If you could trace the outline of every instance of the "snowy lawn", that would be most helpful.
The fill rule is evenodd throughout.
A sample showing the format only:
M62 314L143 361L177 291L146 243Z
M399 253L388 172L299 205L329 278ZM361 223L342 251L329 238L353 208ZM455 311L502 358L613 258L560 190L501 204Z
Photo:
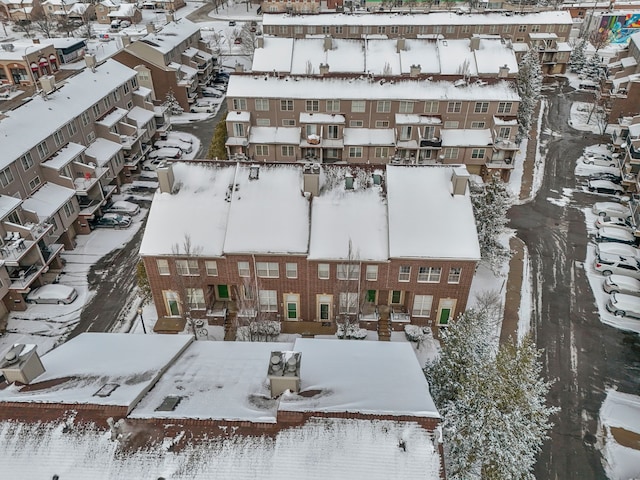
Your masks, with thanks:
M569 124L572 128L581 131L589 131L596 134L602 134L606 125L602 123L602 117L598 114L598 110L594 111L594 104L585 102L572 102Z

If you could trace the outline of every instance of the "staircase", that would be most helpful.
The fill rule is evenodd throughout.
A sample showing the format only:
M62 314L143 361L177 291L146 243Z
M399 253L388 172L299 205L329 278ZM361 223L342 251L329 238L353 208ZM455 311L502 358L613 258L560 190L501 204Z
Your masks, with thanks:
M391 333L390 310L388 306L379 306L378 332L377 330L379 341L390 341Z
M225 318L223 326L224 326L224 341L235 341L236 339L237 312L235 308L233 309L230 308Z

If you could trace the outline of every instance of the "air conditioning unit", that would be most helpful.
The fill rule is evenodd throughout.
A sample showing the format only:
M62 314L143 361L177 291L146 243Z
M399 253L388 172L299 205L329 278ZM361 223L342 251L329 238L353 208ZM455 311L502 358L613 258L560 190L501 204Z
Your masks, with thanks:
M271 353L268 368L268 376L270 383L270 392L272 398L276 398L288 390L297 394L300 389L300 371L301 353L290 351L273 351Z
M14 44L10 43L5 43L1 45L3 50L9 52L13 52L15 47L14 48Z

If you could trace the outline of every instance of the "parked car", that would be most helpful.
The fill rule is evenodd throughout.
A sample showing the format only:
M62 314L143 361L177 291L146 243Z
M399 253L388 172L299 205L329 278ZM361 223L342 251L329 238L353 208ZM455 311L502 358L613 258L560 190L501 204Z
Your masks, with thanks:
M229 26L236 26L236 21L232 20L231 19L228 23Z
M640 259L640 249L636 248L633 246L615 242L613 243L601 243L597 245L595 249L596 255L607 254L613 254Z
M241 37L236 37L234 41L234 44L238 45L243 43L241 42L243 42Z
M195 104L191 106L190 111L193 113L212 113L214 112L216 107L213 105L209 103L200 102L196 102Z
M178 139L170 139L166 140L159 140L155 142L154 147L159 149L164 148L178 148L184 153L188 154L192 152L193 148L191 143L183 142Z
M148 158L153 159L177 159L181 158L182 154L182 150L177 147L166 147L151 151L148 155Z
M614 173L604 172L596 172L589 175L588 180L607 180L617 184L620 184L622 181L622 177Z
M75 288L59 284L49 284L34 289L27 295L26 299L27 303L46 304L71 304L78 296Z
M597 231L596 236L596 242L600 243L604 243L613 242L622 243L635 246L636 244L636 239L634 235L627 230L619 228L611 227L602 227Z
M603 290L608 293L621 293L627 295L640 296L640 280L628 276L613 274L605 278L603 285Z
M108 205L104 209L105 213L111 213L124 214L128 215L133 216L137 215L140 211L140 206L134 203L122 200L116 201Z
M595 223L596 228L600 228L606 226L619 227L629 229L634 229L633 224L629 220L619 217L599 216Z
M616 195L622 195L625 193L625 189L621 186L617 184L607 180L590 180L588 183L588 187L589 191L594 192L605 194Z
M630 209L625 205L620 203L612 202L598 202L594 204L592 209L593 213L600 216L610 216L621 217L631 221L631 217L632 218Z
M158 158L154 159L148 160L143 163L142 170L147 171L155 171L159 165L165 163L166 159L159 159Z
M126 28L131 26L131 22L127 20L122 20L120 24L121 29L122 28Z
M622 294L623 293L611 293L609 299L606 304L606 309L612 313L619 317L630 317L640 319L640 298L635 296Z
M97 219L94 225L97 228L128 228L131 224L131 217L128 215L113 213L105 213L103 216Z
M622 275L640 279L640 264L637 259L630 257L626 257L617 255L605 254L601 254L594 260L594 269L606 276L613 274Z
M582 161L584 164L605 167L615 167L619 166L617 161L611 159L607 159L602 157L582 156Z
M201 92L202 96L204 97L221 98L224 94L225 93L213 87L202 87Z

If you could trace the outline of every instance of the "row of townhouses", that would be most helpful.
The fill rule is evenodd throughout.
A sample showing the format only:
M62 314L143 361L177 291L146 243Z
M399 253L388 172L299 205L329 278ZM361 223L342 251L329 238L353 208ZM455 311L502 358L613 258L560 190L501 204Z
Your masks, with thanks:
M95 66L93 57L87 56L88 68L57 85L52 75L40 78L41 95L35 96L23 105L0 116L0 134L4 140L0 168L0 235L1 239L0 294L2 310L22 310L26 308L24 297L32 288L48 281L61 269L60 252L64 249L74 249L76 235L90 233L89 222L101 214L101 208L110 196L139 169L139 163L150 147L151 140L158 129L166 128L168 121L163 108L152 106L149 89L139 87L135 71L113 60Z
M388 337L390 329L412 323L419 325L446 325L452 317L465 308L474 271L480 257L478 239L467 185L469 174L464 166L399 166L292 164L203 163L197 164L176 162L158 168L160 192L154 197L140 250L152 290L160 324L182 318L178 332L189 317L220 325L257 319L282 321L284 331L303 333L332 333L340 321L348 317ZM429 205L428 214L419 219L414 213ZM203 219L196 223L187 211Z

